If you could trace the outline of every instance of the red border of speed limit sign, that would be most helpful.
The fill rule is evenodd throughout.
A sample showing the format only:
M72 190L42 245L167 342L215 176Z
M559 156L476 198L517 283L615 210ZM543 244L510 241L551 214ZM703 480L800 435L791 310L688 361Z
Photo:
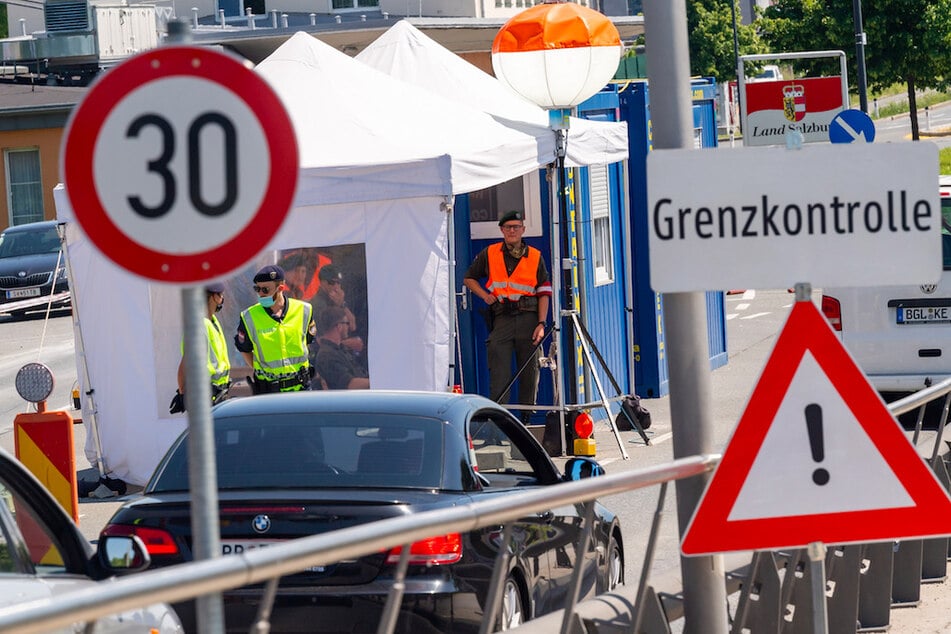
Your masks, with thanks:
M296 137L289 117L279 98L264 80L234 57L205 48L188 46L168 46L139 54L107 72L97 80L71 117L64 140L63 171L66 191L76 218L82 229L101 252L126 270L155 281L186 283L202 282L235 271L263 250L280 228L290 209L295 195L299 169ZM108 115L126 96L150 82L175 76L184 76L208 81L226 89L247 106L265 131L270 163L270 172L261 204L243 230L226 242L204 251L183 254L157 251L135 241L121 230L105 207L96 187L94 169L94 156L96 144ZM113 215L127 210L112 210Z

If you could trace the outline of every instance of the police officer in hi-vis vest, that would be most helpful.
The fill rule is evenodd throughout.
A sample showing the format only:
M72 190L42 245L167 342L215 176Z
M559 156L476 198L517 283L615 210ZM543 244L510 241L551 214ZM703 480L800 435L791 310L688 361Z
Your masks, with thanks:
M538 346L545 332L552 289L540 251L525 244L521 239L525 229L522 211L509 211L498 220L504 241L486 247L477 255L464 277L464 285L487 303L493 319L487 345L490 386L490 398L499 402L507 402L507 395L500 394L512 379L512 356L514 351L517 369L534 357L519 377L518 403L528 405L535 404L538 381ZM522 420L527 421L529 412L522 413ZM485 287L480 284L481 279L487 279Z
M227 340L216 314L223 307L225 286L221 283L213 283L205 286L206 298L206 314L204 320L208 345L208 355L207 366L211 383L212 405L225 398L231 383L230 378L230 363ZM177 378L178 387L169 407L170 414L184 412L186 408L185 393L185 363L184 355L178 367Z
M284 293L284 270L276 265L267 265L259 270L253 279L253 288L258 296L258 302L241 313L235 340L236 347L253 370L251 385L254 394L305 390L309 388L313 372L309 362L308 345L314 341L316 330L310 303L286 297Z

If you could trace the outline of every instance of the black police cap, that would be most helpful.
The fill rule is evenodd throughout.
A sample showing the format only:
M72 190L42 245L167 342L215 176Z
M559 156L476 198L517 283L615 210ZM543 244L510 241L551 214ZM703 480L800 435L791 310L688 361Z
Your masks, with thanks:
M512 221L521 221L524 219L521 211L516 210L512 210L505 213L499 220L499 226L501 226L507 222Z
M280 266L272 264L262 267L253 278L253 282L256 283L276 281L283 281L285 278L284 270Z

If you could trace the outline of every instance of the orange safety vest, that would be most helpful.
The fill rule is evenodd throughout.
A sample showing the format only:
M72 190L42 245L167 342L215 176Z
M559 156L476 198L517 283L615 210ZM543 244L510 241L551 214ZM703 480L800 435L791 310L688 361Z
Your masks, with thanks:
M529 246L527 256L520 258L511 276L508 275L504 259L504 244L500 243L497 248L488 248L488 278L486 286L487 290L498 298L503 298L509 301L517 301L522 297L535 295L537 284L537 273L541 255L539 250Z
M317 264L307 287L303 291L303 297L308 298L312 298L318 292L320 287L319 272L322 267L333 262L331 258L319 252Z

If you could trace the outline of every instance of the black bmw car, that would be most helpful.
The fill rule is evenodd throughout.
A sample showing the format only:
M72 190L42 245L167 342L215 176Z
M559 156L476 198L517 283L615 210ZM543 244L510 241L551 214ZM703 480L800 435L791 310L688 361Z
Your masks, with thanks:
M507 411L484 397L432 392L326 391L266 395L224 401L213 409L223 554L238 553L272 543L410 513L450 507L527 488L553 485L566 480L531 433ZM582 506L570 505L521 519L514 527L499 629L509 629L528 619L563 607L574 568L583 565L582 598L606 591L623 582L623 546L617 517L597 504L596 522L582 562L576 560L574 545L581 531ZM400 614L395 632L478 632L501 533L501 526L469 533L442 535L413 544ZM273 632L375 632L400 554L397 549L331 565L312 568L281 579L271 621ZM154 568L192 559L187 444L184 433L172 446L141 495L123 505L103 531L104 535L135 534L145 542ZM234 589L224 595L227 630L247 632L256 614L262 594L261 586ZM193 611L187 604L175 606L188 630Z

